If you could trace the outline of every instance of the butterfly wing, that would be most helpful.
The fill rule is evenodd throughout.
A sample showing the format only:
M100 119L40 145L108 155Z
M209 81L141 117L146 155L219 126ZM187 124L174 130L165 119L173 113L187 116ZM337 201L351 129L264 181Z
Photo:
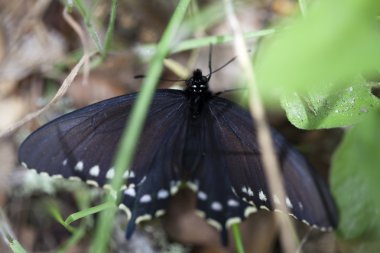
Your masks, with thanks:
M220 170L227 171L230 182L231 190L244 201L254 207L273 210L273 203L277 201L283 201L289 209L290 213L298 219L322 229L330 228L337 224L337 213L334 203L326 185L305 160L294 148L289 145L281 135L273 130L272 135L278 156L280 161L281 171L286 192L286 199L280 199L276 196L269 193L268 186L260 156L255 127L250 114L231 102L225 99L217 97L213 97L209 103L208 109L213 118L210 122L215 122L213 127L216 137L213 141L215 147L221 147L225 150L219 150L221 162L219 162Z
M225 245L227 242L227 234L226 229L234 223L240 222L255 210L255 209L235 195L231 189L231 182L228 175L228 171L229 167L224 164L224 159L225 153L222 152L221 148L216 141L219 137L219 132L215 131L215 121L210 113L206 111L196 123L193 119L193 124L189 124L189 130L187 133L187 145L185 149L185 155L190 156L186 159L193 161L192 167L188 161L186 168L191 168L191 179L187 182L191 188L196 190L197 198L197 211L200 216L204 217L208 223L214 227L222 233L222 240Z
M51 176L61 176L67 178L75 177L92 184L103 186L114 174L112 164L116 150L137 94L130 94L113 98L86 107L60 117L37 130L24 141L19 150L19 159L27 167L35 170L40 173L46 173ZM182 91L172 90L158 90L153 98L142 135L139 142L134 160L128 174L123 175L129 181L123 194L121 207L133 218L128 230L130 236L133 231L135 222L141 221L154 215L160 215L171 193L174 193L179 183L179 176L177 171L173 169L179 162L177 158L181 152L181 144L175 142L182 139L181 135L184 130L185 118L184 108L185 96ZM165 145L176 145L176 149L165 149Z

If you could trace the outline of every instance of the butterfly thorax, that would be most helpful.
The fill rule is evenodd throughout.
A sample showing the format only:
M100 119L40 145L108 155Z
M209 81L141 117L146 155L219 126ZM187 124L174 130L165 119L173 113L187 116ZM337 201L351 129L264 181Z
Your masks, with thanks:
M204 102L211 97L211 92L209 91L209 87L208 85L209 79L208 77L203 75L201 70L200 69L196 69L193 73L192 77L187 80L186 83L187 87L185 91L190 101L190 108L191 114L194 119L198 118L201 113Z

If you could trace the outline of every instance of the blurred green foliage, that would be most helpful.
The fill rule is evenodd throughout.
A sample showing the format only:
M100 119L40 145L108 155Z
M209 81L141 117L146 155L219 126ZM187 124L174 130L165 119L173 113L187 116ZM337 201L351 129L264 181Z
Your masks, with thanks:
M273 101L273 96L280 97L284 94L293 98L296 91L309 97L305 104L300 101L296 105L302 107L306 113L313 106L312 114L302 113L293 110L292 104L286 103L284 107L292 123L299 127L308 129L348 125L357 121L356 116L351 120L344 117L342 122L333 119L333 114L342 119L342 115L333 113L347 103L346 99L338 99L334 103L335 97L330 95L338 93L355 84L356 88L351 93L351 97L362 97L364 90L359 87L352 81L360 79L361 75L373 73L380 68L380 35L378 27L379 23L377 16L380 12L380 2L368 0L359 1L355 0L333 1L324 0L315 1L308 11L306 16L298 16L290 20L277 29L278 32L274 35L266 38L261 45L255 61L258 83L264 97L269 101ZM345 113L358 114L357 107L369 105L368 94L364 100L357 100L358 104L350 107L351 113L345 109ZM327 124L318 125L325 117L329 117ZM362 86L368 85L363 81ZM311 120L307 117L311 115Z
M255 59L255 69L261 93L268 104L281 99L281 104L292 124L303 129L315 129L352 126L346 133L343 141L334 156L331 172L331 185L340 213L340 223L338 231L341 252L380 252L380 99L371 93L372 87L379 87L379 83L371 83L365 80L365 76L376 76L380 68L380 2L369 0L351 0L337 1L321 0L309 2L307 11L303 10L303 16L299 15L288 20L276 29L276 33L263 39Z
M362 239L350 244L353 244L350 251L346 249L349 253L357 247L363 248L360 252L379 252L380 248L380 209L380 147L380 136L379 132L380 126L380 109L366 116L364 120L347 131L343 141L334 156L331 177L332 189L341 212L340 217L339 233L345 240ZM367 244L371 246L371 251L367 251ZM377 245L377 251L373 251L374 245Z

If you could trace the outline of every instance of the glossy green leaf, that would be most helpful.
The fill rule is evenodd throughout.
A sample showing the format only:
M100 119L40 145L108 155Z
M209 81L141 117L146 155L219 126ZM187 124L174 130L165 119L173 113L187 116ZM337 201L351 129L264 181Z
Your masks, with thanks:
M301 95L295 92L291 95L284 96L282 100L282 106L285 110L288 118L292 124L301 129L313 129L339 127L351 125L358 122L369 113L377 109L380 109L380 99L375 96L371 93L371 85L363 84L358 84L346 88L344 87L332 90L332 84L330 87L320 88L319 91L311 92L307 93L307 95Z
M331 180L332 188L340 213L340 219L339 232L343 238L348 239L360 238L375 241L380 239L380 136L379 132L380 126L380 110L376 110L366 116L364 120L347 131L343 141L334 156L333 160Z

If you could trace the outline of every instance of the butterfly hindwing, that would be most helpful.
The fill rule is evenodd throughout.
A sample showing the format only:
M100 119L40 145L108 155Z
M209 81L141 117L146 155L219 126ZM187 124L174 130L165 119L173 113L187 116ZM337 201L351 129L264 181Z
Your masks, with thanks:
M243 110L229 101L218 97L214 97L209 104L210 113L216 122L214 131L218 132L218 138L215 138L215 145L230 149L222 158L223 164L228 171L231 186L236 195L245 201L255 207L273 210L273 203L277 201L283 201L289 209L290 213L298 219L322 229L330 228L336 225L337 220L335 207L330 195L323 189L327 189L320 178L314 173L304 158L277 133L273 131L272 135L274 143L280 162L281 170L286 193L286 199L280 199L276 196L269 193L267 182L261 160L257 140L255 126L249 113Z

